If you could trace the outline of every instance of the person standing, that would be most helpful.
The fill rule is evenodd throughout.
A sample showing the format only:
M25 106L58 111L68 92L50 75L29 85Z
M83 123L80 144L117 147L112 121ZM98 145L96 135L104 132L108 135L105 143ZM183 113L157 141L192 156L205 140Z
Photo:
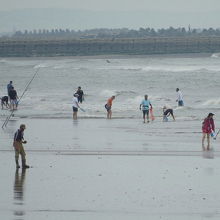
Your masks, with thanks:
M169 106L165 105L163 108L163 120L164 122L168 121L168 116L169 118L170 114L175 122L175 118L173 113L173 109Z
M178 102L178 106L184 106L183 97L182 93L179 88L176 88L177 95L177 99L176 102Z
M84 101L84 93L80 86L79 86L76 92L77 95L78 93L78 102L81 103Z
M7 91L9 97L9 93L10 91L13 87L13 82L11 80L7 86Z
M207 151L210 150L210 136L212 132L215 132L215 126L213 117L214 115L213 113L209 113L207 117L204 120L202 124L202 130L203 134L202 139L202 149L205 150L207 149ZM205 148L204 141L205 143L205 138L207 138L207 148Z
M15 156L16 168L20 168L19 161L19 154L21 155L22 163L22 168L29 168L29 167L26 163L26 154L24 149L23 144L25 144L28 142L24 140L24 131L26 128L27 127L23 124L21 124L20 126L20 130L19 128L14 135L14 140L13 144L15 152Z
M9 92L10 104L10 109L12 110L16 110L17 108L18 103L17 100L18 98L16 90L15 90L13 86L12 88Z
M105 103L105 107L107 111L107 119L111 119L112 117L112 103L115 98L115 96L112 96L112 97L108 99L106 105Z
M79 109L80 107L79 105L78 102L79 104L78 99L78 94L75 93L73 99L73 103L72 107L73 111L73 119L76 120L77 120L78 107Z
M146 120L146 114L147 116L147 121L149 124L149 112L150 106L152 109L152 105L150 101L149 99L148 101L148 95L145 95L143 101L141 103L139 109L140 107L140 111L141 109L143 113L144 124Z

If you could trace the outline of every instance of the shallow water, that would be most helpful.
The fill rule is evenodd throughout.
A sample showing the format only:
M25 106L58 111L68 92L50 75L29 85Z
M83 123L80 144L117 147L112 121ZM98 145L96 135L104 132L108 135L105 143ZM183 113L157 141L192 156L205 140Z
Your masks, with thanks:
M58 219L97 220L159 219L182 220L219 219L219 185L220 177L219 160L220 156L219 139L211 142L213 150L209 152L201 152L201 120L211 111L215 113L215 121L218 129L220 104L219 95L220 69L219 56L161 56L127 57L122 58L108 57L109 64L104 57L92 58L58 58L4 59L0 60L0 78L1 94L6 94L5 86L11 79L20 95L38 67L40 67L39 72L21 102L18 110L8 123L7 127L0 131L0 168L1 178L0 219L13 219L18 220L33 219L54 220ZM14 133L21 123L26 123L25 139L29 142L25 145L27 156L27 162L33 167L25 172L15 170L12 142ZM84 90L87 99L82 106L87 113L79 112L80 119L76 121L72 120L71 100L73 92L80 84ZM142 115L138 108L144 94L148 93L155 110L156 120L148 124L142 123ZM161 108L165 103L174 107L176 121L162 122L161 113ZM117 95L113 105L113 120L106 120L104 106L107 98L113 94ZM180 87L184 95L185 107L176 109L176 96L175 87ZM3 109L0 113L1 125L10 113Z
M15 59L5 58L0 61L1 76L0 87L0 95L6 95L6 84L12 79L19 96L21 95L25 87L37 69L39 68L39 72L22 99L19 109L16 113L17 117L71 118L71 108L72 96L78 86L81 86L85 94L85 101L82 106L87 111L78 113L82 117L94 117L101 118L105 117L105 112L104 105L110 96L117 95L113 105L114 116L125 118L137 118L141 116L141 112L138 109L139 105L145 94L148 94L153 105L156 116L161 116L162 111L161 107L168 104L175 108L175 114L183 120L200 120L206 116L207 112L212 111L216 113L220 111L219 85L220 79L220 66L219 57L214 57L210 54L208 55L167 56L107 57L97 57L93 58L83 57L78 58L72 57L48 58L23 58ZM176 87L180 88L184 96L185 108L176 108ZM1 115L5 117L9 114L7 111L1 111ZM110 63L105 60L109 59Z

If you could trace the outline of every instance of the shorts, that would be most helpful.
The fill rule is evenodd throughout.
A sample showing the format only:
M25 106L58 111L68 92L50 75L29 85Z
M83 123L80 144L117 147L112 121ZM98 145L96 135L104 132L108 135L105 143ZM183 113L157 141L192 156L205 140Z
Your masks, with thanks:
M149 115L149 110L143 110L143 116L144 118L146 114Z
M166 116L170 113L172 116L173 114L173 110L172 109L168 109L164 112L164 116Z
M74 107L72 107L73 111L74 112L78 112L78 108Z
M10 100L11 104L16 105L17 105L17 99L12 99Z
M178 106L184 106L183 100L179 100L181 101L178 101Z
M111 106L108 106L106 103L105 107L108 113L111 109Z
M204 128L202 128L202 132L207 134L211 134L212 132L212 130Z

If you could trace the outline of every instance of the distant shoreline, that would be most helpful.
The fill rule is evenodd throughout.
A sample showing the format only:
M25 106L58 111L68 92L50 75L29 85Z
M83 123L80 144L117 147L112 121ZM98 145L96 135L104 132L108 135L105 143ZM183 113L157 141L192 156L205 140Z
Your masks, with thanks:
M12 39L8 38L0 40L0 57L49 57L72 56L82 56L123 55L149 55L172 54L216 53L220 52L220 37L147 37L149 38L121 39L59 39L55 40L53 39L49 40L41 39L43 40L27 39Z

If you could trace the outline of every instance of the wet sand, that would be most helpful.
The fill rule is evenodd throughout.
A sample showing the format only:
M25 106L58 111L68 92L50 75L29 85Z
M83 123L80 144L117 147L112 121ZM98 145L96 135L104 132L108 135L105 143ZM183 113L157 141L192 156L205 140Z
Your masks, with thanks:
M76 122L68 119L22 119L10 121L6 129L1 131L0 164L1 182L0 215L1 219L17 219L21 220L28 219L48 219L54 220L63 219L92 220L103 219L107 220L120 219L185 219L220 219L219 207L220 201L219 188L220 172L219 161L220 163L219 140L211 142L215 151L208 153L203 153L200 146L201 142L200 123L196 121L185 121L162 123L158 120L153 123L145 124L136 119L115 119L111 120L99 119L81 119ZM25 134L28 144L26 145L27 161L33 168L27 169L25 173L20 169L16 171L14 161L14 153L11 146L13 134L21 122L27 125Z

